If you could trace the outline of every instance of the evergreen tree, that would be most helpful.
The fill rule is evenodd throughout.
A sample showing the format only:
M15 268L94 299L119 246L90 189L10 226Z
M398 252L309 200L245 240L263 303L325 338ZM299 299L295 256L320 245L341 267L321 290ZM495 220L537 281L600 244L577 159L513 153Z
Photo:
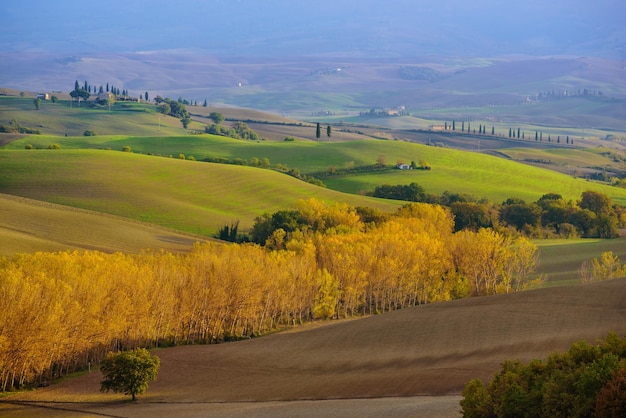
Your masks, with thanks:
M316 137L318 140L321 136L321 129L319 121L316 126Z
M332 129L330 125L328 125L326 131L327 137L329 138L331 137Z

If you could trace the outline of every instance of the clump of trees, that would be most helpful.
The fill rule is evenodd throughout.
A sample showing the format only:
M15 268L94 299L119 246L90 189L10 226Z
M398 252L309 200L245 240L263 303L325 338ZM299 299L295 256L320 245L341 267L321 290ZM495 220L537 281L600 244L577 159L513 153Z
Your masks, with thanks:
M140 254L107 254L95 251L21 254L9 259L0 259L0 311L4 317L0 324L0 387L2 391L50 380L102 361L110 353L144 347L215 342L256 336L275 329L317 319L339 318L387 311L456 298L520 290L536 284L531 277L538 249L525 238L512 239L492 230L453 232L452 214L444 207L420 203L408 204L391 215L367 208L353 208L346 205L327 205L314 199L300 202L295 211L260 216L254 227L256 240L265 240L264 245L207 243L195 246L190 253L145 252ZM226 232L231 235L237 230L233 224Z
M461 404L463 415L468 418L489 417L555 417L559 416L576 417L611 417L626 416L626 399L624 395L626 387L626 338L621 338L615 333L611 333L600 344L595 346L582 341L574 344L564 353L554 353L545 360L534 360L527 364L516 361L506 360L499 371L487 385L477 379L470 381L465 387Z
M255 141L260 139L257 133L249 127L249 125L241 121L237 122L233 123L232 127L228 127L215 123L205 127L205 132L211 134L225 136L230 137L236 139L253 140Z
M178 102L168 98L163 99L162 97L158 96L154 99L158 106L158 111L163 114L178 118L180 119L183 126L186 129L191 121L191 119L185 104L179 98Z
M379 186L370 195L383 198L439 204L449 207L455 217L455 230L487 228L493 228L503 232L507 230L533 237L542 237L557 236L561 237L614 238L619 237L619 227L626 225L626 208L614 204L610 196L594 191L584 191L579 201L566 200L560 194L552 193L545 194L535 202L528 203L519 198L509 198L501 204L496 204L483 200L478 200L468 195L445 193L440 196L427 194L422 187L415 183L409 185Z
M90 89L86 81L85 84L82 88L79 84L77 80L76 79L74 88L75 89L70 92L70 96L75 100L77 100L80 106L80 99L85 100L89 99L90 95Z
M418 202L424 202L426 199L426 194L424 188L418 184L413 182L408 185L387 185L377 186L371 195L375 197L407 201Z
M622 265L621 261L617 255L614 255L612 251L603 252L599 258L595 258L591 260L585 260L582 264L579 270L579 273L582 283L589 283L597 281L616 279L626 277L626 264Z

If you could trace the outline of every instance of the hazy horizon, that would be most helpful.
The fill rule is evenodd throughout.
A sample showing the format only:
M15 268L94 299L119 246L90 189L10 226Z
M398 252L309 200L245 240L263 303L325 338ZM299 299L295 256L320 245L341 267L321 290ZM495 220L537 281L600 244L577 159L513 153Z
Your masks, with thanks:
M402 57L430 55L469 56L491 56L513 54L538 55L582 55L621 59L626 58L626 31L620 21L626 13L626 5L618 0L557 0L550 2L535 0L518 1L478 0L467 2L459 0L418 1L398 0L384 4L371 0L308 1L268 0L261 2L250 0L184 0L176 2L159 0L62 1L26 0L18 2L3 2L0 6L0 52L61 53L128 53L157 50L192 49L216 56L250 56L265 57L325 54L370 57Z

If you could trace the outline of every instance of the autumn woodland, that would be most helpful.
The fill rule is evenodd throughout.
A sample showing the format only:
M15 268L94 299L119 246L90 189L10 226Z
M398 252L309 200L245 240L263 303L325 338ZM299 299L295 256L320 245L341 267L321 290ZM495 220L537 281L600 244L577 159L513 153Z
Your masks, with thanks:
M160 251L147 251L136 255L87 251L25 254L3 260L0 266L3 320L0 331L0 381L4 392L28 383L38 384L97 363L110 351L134 348L206 343L253 337L278 329L313 320L374 314L428 303L464 297L517 291L533 285L531 278L537 255L537 247L525 238L512 239L491 230L453 232L453 220L448 210L439 206L417 203L405 206L379 224L364 223L354 208L344 205L328 205L312 200L302 204L317 225L316 231L296 231L288 240L283 231L277 231L272 238L284 248L274 250L251 244L200 243L187 255Z

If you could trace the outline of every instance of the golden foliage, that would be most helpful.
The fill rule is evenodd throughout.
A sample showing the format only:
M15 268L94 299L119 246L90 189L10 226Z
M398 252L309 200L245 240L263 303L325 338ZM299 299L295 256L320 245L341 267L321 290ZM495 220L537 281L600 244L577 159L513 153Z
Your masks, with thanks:
M491 230L452 233L452 217L445 208L422 204L410 204L386 221L366 229L353 209L341 206L327 207L315 201L307 201L300 208L312 222L318 222L315 231L293 232L289 240L276 235L276 251L250 244L197 244L190 253L147 252L136 255L92 251L24 254L0 262L0 386L3 391L26 384L49 380L102 360L108 352L143 347L216 342L251 337L318 318L328 318L377 313L464 296L467 292L478 295L523 289L534 268L537 247L525 239L516 242Z

